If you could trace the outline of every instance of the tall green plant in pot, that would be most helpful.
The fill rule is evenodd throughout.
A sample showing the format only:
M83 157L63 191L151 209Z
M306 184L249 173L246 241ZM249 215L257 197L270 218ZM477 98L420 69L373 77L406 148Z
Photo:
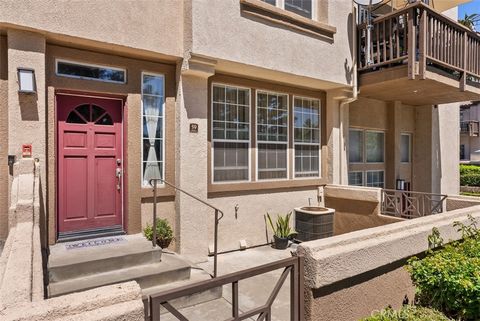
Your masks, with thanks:
M272 230L274 234L273 236L274 240L274 247L277 249L286 249L288 246L288 240L297 234L295 230L290 227L290 220L292 212L290 212L284 216L280 215L277 216L277 219L274 226L273 220L268 212L267 215L267 219Z
M174 239L173 235L173 231L169 223L166 219L156 219L156 236L157 240L156 241L158 245L162 248L167 248L170 244L173 239ZM150 241L153 239L153 227L148 224L143 231L146 238Z

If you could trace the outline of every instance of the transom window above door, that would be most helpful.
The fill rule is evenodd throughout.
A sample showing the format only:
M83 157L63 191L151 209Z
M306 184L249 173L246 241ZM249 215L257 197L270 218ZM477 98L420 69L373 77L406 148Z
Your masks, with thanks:
M314 19L314 12L315 0L260 0L262 1L275 6L302 16L310 19Z
M103 108L96 105L90 104L85 104L77 107L69 113L66 122L74 124L82 124L93 123L97 125L114 125L111 117Z

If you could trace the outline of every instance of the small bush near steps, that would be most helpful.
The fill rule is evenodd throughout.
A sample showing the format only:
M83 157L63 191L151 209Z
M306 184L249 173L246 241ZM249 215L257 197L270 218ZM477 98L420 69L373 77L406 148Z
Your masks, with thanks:
M375 313L370 317L362 319L361 321L453 321L441 313L435 310L429 308L407 305L399 310L394 310L390 307L383 310Z

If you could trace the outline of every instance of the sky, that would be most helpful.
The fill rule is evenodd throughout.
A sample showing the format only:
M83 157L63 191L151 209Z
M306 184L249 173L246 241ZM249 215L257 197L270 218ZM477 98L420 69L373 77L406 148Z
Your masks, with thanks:
M480 14L480 0L474 0L470 2L460 6L459 9L459 17L460 19L464 18L465 14L465 13L470 14L476 13Z

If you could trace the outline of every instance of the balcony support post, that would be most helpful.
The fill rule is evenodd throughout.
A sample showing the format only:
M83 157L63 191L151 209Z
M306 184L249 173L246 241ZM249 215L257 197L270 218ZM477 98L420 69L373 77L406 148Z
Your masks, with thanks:
M416 8L411 8L408 13L408 70L408 75L409 79L415 79L416 59L416 27L415 18Z
M467 32L463 32L462 51L462 59L461 57L462 63L462 71L463 69L462 75L460 81L460 91L464 92L466 90L467 78L467 62L468 42L468 36Z
M427 49L427 21L428 17L427 15L427 11L422 9L421 12L419 31L419 78L424 80L426 77L426 69Z

